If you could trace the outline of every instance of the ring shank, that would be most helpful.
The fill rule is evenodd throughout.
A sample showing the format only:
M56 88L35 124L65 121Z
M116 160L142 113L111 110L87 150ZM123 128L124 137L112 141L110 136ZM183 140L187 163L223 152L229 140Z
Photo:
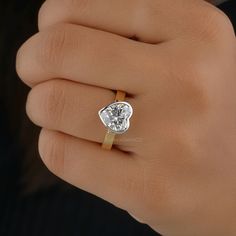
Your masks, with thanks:
M108 130L105 136L104 141L102 145L102 148L107 150L111 150L112 148L112 146L115 140L115 135L116 137L115 133L114 133L109 130ZM115 100L116 102L120 101L124 101L126 96L126 93L122 91L120 91L118 90L116 94Z
M126 96L126 93L122 91L120 91L118 90L116 94L115 101L118 101L116 102L120 101L124 101Z

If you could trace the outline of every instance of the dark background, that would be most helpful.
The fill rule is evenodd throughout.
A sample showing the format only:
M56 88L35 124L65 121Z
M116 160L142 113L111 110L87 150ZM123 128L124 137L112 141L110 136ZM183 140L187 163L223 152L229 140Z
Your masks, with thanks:
M94 196L73 187L56 178L46 169L40 160L37 150L37 142L39 129L31 124L25 114L25 104L28 88L21 83L15 72L15 57L17 50L21 44L37 31L37 13L43 0L0 0L0 236L109 236L158 236L158 234L152 231L148 226L138 223L125 212ZM232 0L220 6L229 16L236 27L236 1Z

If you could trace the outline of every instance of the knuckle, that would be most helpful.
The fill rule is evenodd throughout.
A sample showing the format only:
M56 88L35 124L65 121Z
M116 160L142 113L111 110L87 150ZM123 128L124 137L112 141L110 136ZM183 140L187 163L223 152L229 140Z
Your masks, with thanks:
M18 49L16 57L16 71L18 75L25 83L30 84L32 81L33 73L32 69L34 66L34 60L32 60L32 53L34 57L34 48L37 48L32 46L37 42L38 37L38 33L30 38Z
M184 101L187 96L187 98L186 103L187 107L191 107L191 109L194 115L198 114L202 114L202 112L206 112L208 110L209 102L209 98L206 90L204 84L204 79L205 75L202 69L196 68L196 69L193 67L187 72L188 76L193 76L187 79L186 77L184 86L185 92L185 98L183 96L183 101Z
M71 9L79 9L80 11L84 11L88 7L90 0L63 0L63 3L64 1L66 5L72 7Z
M89 0L47 0L41 7L39 11L38 17L38 21L39 29L42 30L56 23L63 22L69 22L73 20L73 16L76 12L77 15L79 10L79 14L82 14L87 8L87 6L89 2ZM52 14L52 9L54 9L53 13Z
M159 13L160 15L160 7L156 1L150 0L137 0L139 1L135 2L137 14L139 14L142 18L142 21L140 21L136 22L138 23L142 23L142 22L146 24L146 23L151 24L154 22L156 22L156 18L157 20Z
M61 134L54 132L50 131L42 130L39 139L39 144L38 146L40 155L43 161L49 170L51 170L53 173L63 175L64 171L65 150L65 139Z
M142 9L144 14L147 16L151 16L150 17L154 15L156 15L158 8L156 7L157 3L156 5L155 1L151 0L145 0L147 1L139 0L139 5L143 7L139 8Z
M67 49L68 45L70 42L68 28L63 24L59 24L49 28L51 29L42 33L41 32L40 44L41 44L39 48L38 55L38 60L41 66L47 71L48 71L48 65L50 65L54 67L55 68L60 68L63 66L64 62L64 54Z
M184 113L185 110L188 114L192 114L194 115L203 113L207 111L209 104L209 96L205 84L207 79L209 75L203 62L193 59L185 58L187 59L180 59L178 63L176 63L175 74L171 77L175 79L173 80L172 94L174 99L174 103L182 108ZM191 110L191 113L188 112ZM188 65L186 68L186 64ZM175 98L178 97L178 99Z
M37 115L36 115L34 110L35 106L35 100L34 95L35 97L34 92L32 88L28 95L26 105L26 112L31 121L32 121L36 124L38 123L37 120Z
M64 113L65 103L65 97L63 88L59 81L50 81L43 84L39 85L32 89L28 97L27 106L27 113L30 118L37 124L43 126L52 128L53 127L59 125Z
M50 14L49 16L48 12L50 8L49 6L51 5L51 1L49 0L48 0L44 2L40 8L38 14L38 27L40 31L47 27L48 25L48 21L51 21L49 20Z
M23 58L23 44L18 51L16 57L16 71L18 76L23 80L24 80L25 76L25 72L26 66L25 68L23 61L24 63L22 56Z
M43 100L44 100L43 104L44 110L44 115L48 121L52 125L58 125L60 122L64 114L65 106L65 101L66 101L65 97L65 93L63 87L59 81L51 81L44 85L46 86L45 91L42 97L44 96Z
M90 0L60 0L60 4L66 8L69 9L74 10L72 9L76 9L77 11L77 9L81 10L86 9ZM54 0L55 3L59 2L57 1L59 0Z
M220 10L214 7L210 7L208 8L203 10L201 13L199 21L199 28L198 26L199 33L203 40L204 39L217 41L216 40L224 39L230 36L234 36L234 30L231 22L227 15L226 15Z

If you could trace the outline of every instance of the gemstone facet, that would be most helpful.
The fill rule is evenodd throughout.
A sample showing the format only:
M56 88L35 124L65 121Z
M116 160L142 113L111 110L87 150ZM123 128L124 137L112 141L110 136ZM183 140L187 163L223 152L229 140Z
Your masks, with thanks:
M130 126L130 122L129 121L133 113L133 110L130 104L126 102L115 102L105 107L99 111L99 116L104 125L112 132L117 134L121 134L126 132Z

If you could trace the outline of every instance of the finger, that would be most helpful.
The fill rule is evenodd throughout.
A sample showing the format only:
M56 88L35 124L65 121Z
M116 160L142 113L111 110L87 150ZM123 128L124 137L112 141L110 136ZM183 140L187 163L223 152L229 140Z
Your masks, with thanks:
M108 151L101 149L100 145L79 139L63 134L43 129L39 139L39 151L43 161L50 171L64 180L77 187L94 194L124 209L128 209L136 204L137 199L141 197L140 187L142 176L138 168L135 158L116 150Z
M135 0L119 0L117 1L105 0L47 0L42 7L39 14L39 28L42 30L50 26L60 22L65 22L82 25L114 33L130 38L138 38L140 41L152 43L156 43L167 40L186 33L186 28L189 24L189 20L196 12L197 1L185 0L172 1L170 0L143 0L139 1Z
M153 75L150 70L156 68L160 71L164 70L157 58L153 58L153 48L146 45L108 33L84 27L67 24L62 24L51 28L47 31L42 32L33 37L26 43L22 46L17 55L17 70L19 75L27 84L32 85L54 78L63 78L74 81L115 90L122 90L134 94L139 91L143 91L144 87L143 82L147 79L149 75Z
M103 142L105 134L107 130L102 123L98 115L98 111L114 101L115 95L112 91L105 89L80 84L63 80L50 80L52 81L45 82L38 85L32 89L28 97L27 104L27 112L32 121L36 124L47 129L59 131L70 135L91 141L101 143ZM129 131L119 137L115 143L115 144L129 147L135 147L135 137L138 137L138 117L133 116L131 125ZM131 103L134 108L136 107L137 101L131 98L127 98L126 100ZM133 125L137 128L132 130Z

